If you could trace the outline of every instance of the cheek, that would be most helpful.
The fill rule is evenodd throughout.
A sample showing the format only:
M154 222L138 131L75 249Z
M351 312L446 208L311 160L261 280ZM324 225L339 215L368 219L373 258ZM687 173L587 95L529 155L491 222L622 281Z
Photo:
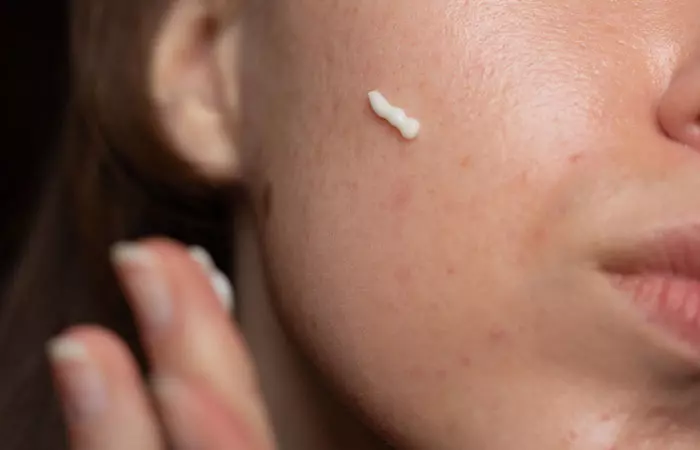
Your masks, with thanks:
M262 91L258 105L272 105L251 128L278 130L263 137L263 147L274 151L263 164L274 194L266 194L269 216L264 232L268 264L282 314L321 364L370 410L381 410L384 417L417 415L423 421L441 421L439 410L470 390L466 385L484 383L493 373L517 374L504 355L525 355L535 367L536 349L529 348L524 333L537 333L532 324L535 292L547 302L547 288L535 290L565 259L585 230L570 221L582 199L591 194L604 152L620 146L615 137L648 119L640 106L646 99L632 96L632 92L652 92L644 75L628 81L625 90L618 75L621 65L640 74L641 56L627 53L623 58L615 47L602 45L598 51L581 51L577 40L540 32L551 25L525 21L516 13L494 17L513 17L513 24L490 20L468 25L466 15L449 27L435 15L445 2L436 1L425 7L422 25L411 19L391 20L407 26L383 36L384 27L341 27L338 39L323 39L323 30L296 38L297 62L283 71L289 78ZM418 139L407 143L372 114L365 99L367 90L382 88L389 98L425 124ZM484 35L463 36L471 26ZM499 33L498 26L522 33ZM609 101L611 91L619 92L615 102ZM385 48L402 48L402 52L384 52ZM371 42L389 42L384 48ZM427 47L425 42L444 42Z

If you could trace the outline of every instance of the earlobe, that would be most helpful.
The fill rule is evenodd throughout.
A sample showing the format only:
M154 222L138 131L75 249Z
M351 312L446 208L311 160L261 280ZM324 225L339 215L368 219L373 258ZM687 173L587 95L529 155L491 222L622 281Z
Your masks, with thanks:
M156 117L165 136L177 156L192 166L196 171L214 182L234 182L241 176L240 157L236 134L238 112L236 55L238 46L235 18L221 6L222 2L214 0L175 0L154 40L150 68L150 86Z

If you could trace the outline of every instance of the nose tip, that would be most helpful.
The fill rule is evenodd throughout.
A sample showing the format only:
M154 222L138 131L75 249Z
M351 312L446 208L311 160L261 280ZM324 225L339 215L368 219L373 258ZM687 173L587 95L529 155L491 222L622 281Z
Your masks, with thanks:
M700 59L691 65L686 66L677 72L661 99L658 110L658 118L661 127L670 138L700 151Z

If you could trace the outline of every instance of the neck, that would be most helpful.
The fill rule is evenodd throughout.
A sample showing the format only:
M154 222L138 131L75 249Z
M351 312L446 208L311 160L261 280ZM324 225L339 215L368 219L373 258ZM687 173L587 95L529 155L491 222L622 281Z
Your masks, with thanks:
M250 216L242 214L235 221L236 225L235 260L239 323L256 363L263 393L281 450L325 450L331 448L339 450L385 450L389 448L346 408L320 378L317 372L289 337L277 316L266 284L254 221Z

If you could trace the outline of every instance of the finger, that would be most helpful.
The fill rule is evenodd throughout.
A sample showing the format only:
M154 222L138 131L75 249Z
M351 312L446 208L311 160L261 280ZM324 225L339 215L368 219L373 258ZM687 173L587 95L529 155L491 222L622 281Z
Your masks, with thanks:
M211 389L232 412L242 417L256 430L262 441L271 442L269 430L252 363L242 339L223 306L229 303L218 298L209 276L182 246L165 240L152 240L139 244L118 246L113 255L117 271L128 293L128 297L139 323L145 346L153 363L153 370L158 375L192 380Z
M48 352L62 404L72 450L158 450L162 449L157 421L149 402L134 361L125 345L118 338L105 330L84 327L72 330L50 342L48 346Z
M175 448L182 449L197 449L220 450L228 449L257 450L269 449L254 435L247 423L225 406L217 396L213 395L210 390L192 383L174 378L159 378L154 380L153 387L162 415L165 427Z

